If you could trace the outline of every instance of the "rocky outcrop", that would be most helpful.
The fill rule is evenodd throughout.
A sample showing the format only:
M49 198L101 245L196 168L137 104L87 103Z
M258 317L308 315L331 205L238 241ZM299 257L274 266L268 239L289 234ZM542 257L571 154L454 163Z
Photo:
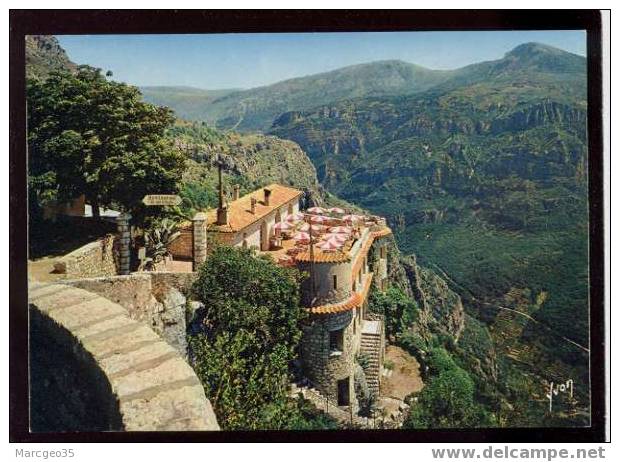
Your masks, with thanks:
M65 51L54 36L48 35L28 35L25 37L26 53L26 76L29 78L44 78L48 76L50 72L59 70L74 71L78 68L68 57Z
M398 249L392 237L389 242L389 248L388 253L390 260L388 264L389 271L388 276L391 283L402 290L416 301L420 308L420 313L418 325L413 327L424 337L435 327L448 334L457 342L464 328L465 322L465 313L460 296L451 290L445 280L430 270L419 266L415 255L403 256Z
M548 124L562 124L573 127L581 131L586 125L586 111L569 105L547 100L525 108L521 110L517 110L505 116L498 118L492 120L490 124L490 132L495 134L507 131L512 132L516 132Z
M231 181L242 184L242 189L248 192L270 183L276 183L293 186L306 192L307 199L310 206L322 204L324 192L317 178L316 169L304 151L293 141L283 140L276 137L257 134L243 134L231 132L221 132L195 125L180 125L173 136L176 144L182 151L191 153L187 171L183 176L184 182L212 182L216 185L217 160L222 161L224 173L232 176ZM208 130L213 139L206 143L194 131Z

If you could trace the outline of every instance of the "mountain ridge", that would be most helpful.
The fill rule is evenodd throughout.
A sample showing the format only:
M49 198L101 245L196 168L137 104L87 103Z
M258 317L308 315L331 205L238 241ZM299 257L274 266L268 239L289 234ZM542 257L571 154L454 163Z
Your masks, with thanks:
M502 58L473 64L452 70L437 70L400 60L382 60L356 64L321 73L287 79L268 85L231 92L215 98L207 98L193 103L190 110L184 105L161 96L147 93L145 97L147 101L170 106L180 117L192 120L202 120L221 129L234 129L240 131L268 131L277 118L287 112L308 110L322 105L360 98L402 96L455 87L489 78L509 78L520 72L525 80L534 71L547 77L556 75L564 71L568 80L585 71L586 61L584 57L544 44L531 42L522 44L506 52ZM551 59L552 63L545 63L545 59Z

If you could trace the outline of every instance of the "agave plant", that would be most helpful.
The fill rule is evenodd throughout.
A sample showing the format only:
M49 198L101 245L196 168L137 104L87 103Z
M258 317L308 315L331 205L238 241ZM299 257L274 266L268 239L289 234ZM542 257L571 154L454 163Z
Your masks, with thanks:
M145 232L144 236L146 251L146 257L151 259L152 263L157 263L171 255L169 247L172 242L179 237L180 233L177 229L177 223L169 219L163 219L161 222Z

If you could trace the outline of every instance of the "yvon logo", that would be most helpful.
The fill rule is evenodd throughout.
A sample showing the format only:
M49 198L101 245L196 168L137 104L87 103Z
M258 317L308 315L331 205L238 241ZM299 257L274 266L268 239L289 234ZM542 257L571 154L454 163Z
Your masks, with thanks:
M570 398L574 397L573 396L573 388L574 386L573 379L568 379L565 383L555 384L552 380L549 384L549 387L546 396L549 401L549 411L552 412L553 397L561 393L564 394L568 393Z

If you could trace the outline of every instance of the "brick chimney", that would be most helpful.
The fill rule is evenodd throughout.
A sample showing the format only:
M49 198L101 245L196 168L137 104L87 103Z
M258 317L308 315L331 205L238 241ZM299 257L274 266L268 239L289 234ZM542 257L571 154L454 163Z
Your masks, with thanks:
M233 195L232 200L234 201L239 199L239 188L240 188L238 184L235 184L233 187Z
M264 204L269 207L270 203L271 190L264 188Z
M251 199L251 213L254 214L256 213L256 207L257 201L253 196Z
M227 205L225 201L222 177L222 162L218 157L218 169L219 191L219 198L217 212L217 218L216 225L228 225L228 209Z

